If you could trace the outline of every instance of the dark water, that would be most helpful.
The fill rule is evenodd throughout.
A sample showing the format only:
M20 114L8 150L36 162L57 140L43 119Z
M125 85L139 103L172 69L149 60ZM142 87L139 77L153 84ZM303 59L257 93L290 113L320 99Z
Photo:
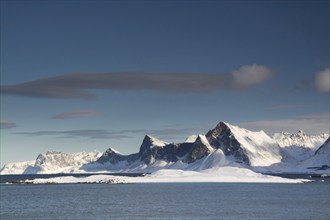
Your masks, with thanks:
M309 219L326 220L330 219L330 182L305 184L269 184L225 183L178 183L156 184L121 184L117 185L97 184L69 184L47 185L13 185L0 184L1 200L1 220L10 219L117 219L240 219Z

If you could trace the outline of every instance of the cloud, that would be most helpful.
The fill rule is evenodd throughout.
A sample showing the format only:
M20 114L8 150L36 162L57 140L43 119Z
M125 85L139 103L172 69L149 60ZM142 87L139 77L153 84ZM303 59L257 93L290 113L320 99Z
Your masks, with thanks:
M87 90L101 89L137 91L146 90L159 91L173 93L199 93L210 92L220 90L236 90L252 88L261 84L270 79L275 73L275 71L267 67L255 64L240 67L239 69L226 74L190 73L153 73L131 72L101 73L82 73L70 74L54 77L46 78L14 85L1 85L1 94L8 95L13 95L29 97L48 98L79 99L91 100L97 97Z
M265 120L250 122L239 123L239 125L248 129L255 130L263 130L269 134L271 134L284 131L292 133L296 133L300 130L304 130L307 133L311 134L330 133L330 112L326 112L324 113L317 114L298 116L291 119L273 120Z
M59 114L52 117L54 119L72 119L76 118L87 117L96 116L100 114L100 113L94 110L75 110L77 111L64 112Z
M330 68L328 68L321 71L316 74L315 75L314 80L315 78L315 86L318 91L327 93L330 92Z
M273 104L265 108L268 110L281 110L290 109L297 108L306 107L309 105L295 104L281 104L277 103L279 104Z
M235 88L247 88L256 86L261 84L275 75L275 71L264 66L253 64L255 65L246 65L241 67L237 70L233 71L230 75L233 81L231 86Z
M60 138L74 138L81 137L95 139L112 139L133 138L132 134L141 134L143 135L148 134L153 135L160 138L172 136L176 136L192 134L190 133L194 130L191 128L168 128L164 129L158 129L154 130L142 129L132 129L117 131L110 131L102 129L89 129L75 130L53 131L44 131L22 132L14 132L13 134L19 135L34 136L56 136Z
M106 130L100 129L84 129L80 130L74 130L54 131L44 131L24 132L14 132L13 134L23 135L32 136L56 136L60 138L71 138L82 137L94 139L115 139L126 138L130 138L130 136L114 132L110 132Z
M317 90L318 92L329 93L330 91L330 68L327 68L319 72L308 78L307 78L300 80L298 84L294 86L293 91L298 90L306 91L307 90L314 91L312 90Z
M5 120L1 120L0 123L0 129L8 129L13 128L17 126L16 123L9 121Z

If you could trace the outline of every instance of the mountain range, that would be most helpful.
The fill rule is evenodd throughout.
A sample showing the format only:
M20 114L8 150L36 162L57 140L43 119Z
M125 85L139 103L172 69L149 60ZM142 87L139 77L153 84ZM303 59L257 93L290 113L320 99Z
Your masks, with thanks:
M83 152L70 154L51 151L44 154L40 154L35 161L24 162L7 164L1 169L0 174L24 174L47 173L68 173L91 172L153 172L162 169L202 170L215 167L230 166L247 168L258 172L281 173L285 172L298 173L330 173L330 141L329 134L309 135L300 130L297 134L291 134L283 132L275 134L271 137L262 131L256 132L235 126L225 122L220 122L214 129L210 130L204 135L194 135L187 138L185 142L181 143L167 143L149 135L145 136L140 147L139 152L128 155L122 155L111 147L103 153L97 152Z

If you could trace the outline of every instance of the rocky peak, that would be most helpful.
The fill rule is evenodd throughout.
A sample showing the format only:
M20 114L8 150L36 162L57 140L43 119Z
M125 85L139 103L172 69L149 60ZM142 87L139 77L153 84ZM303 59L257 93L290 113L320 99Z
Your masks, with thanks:
M119 154L119 152L110 147L110 148L107 149L103 154L104 156L108 156L116 154Z
M43 154L39 154L37 157L36 161L35 162L35 166L41 166L44 162L46 160L46 156Z
M145 158L147 156L151 154L151 147L153 144L152 137L148 135L147 134L144 138L140 147L139 156L140 154L141 158Z
M305 134L303 130L299 130L298 133L300 135L305 135Z
M208 141L204 135L199 135L196 139L196 140L191 147L190 151L187 156L184 162L190 163L200 159L208 155L212 152L213 152L213 148L210 145Z
M228 138L232 137L232 133L230 128L226 123L221 121L222 122L218 123L214 129L208 131L206 135L205 135L208 141L212 147L216 149L220 148L224 148L223 143L225 143L229 142ZM225 139L227 140L224 140Z
M215 128L209 131L206 135L206 137L217 137L225 131L230 132L230 129L225 122L221 121L221 122L217 124Z
M150 156L152 147L156 147L161 148L167 145L167 143L160 140L156 138L149 135L145 135L145 136L142 143L140 147L139 156L140 154L141 158L145 158L149 156Z

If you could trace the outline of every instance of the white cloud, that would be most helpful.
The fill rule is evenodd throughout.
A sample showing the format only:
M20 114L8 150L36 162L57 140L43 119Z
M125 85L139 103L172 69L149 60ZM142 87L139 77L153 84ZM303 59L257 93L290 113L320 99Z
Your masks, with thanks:
M324 113L309 115L298 116L290 119L274 120L264 120L251 122L247 122L239 123L239 125L245 128L253 130L264 130L266 133L271 134L284 131L291 133L296 133L300 130L302 130L309 134L313 134L328 133L330 132L330 112L326 112Z
M321 92L330 92L330 67L319 72L315 75L315 85L317 90Z
M261 84L275 75L275 71L265 66L254 64L252 65L246 65L239 68L238 70L234 70L231 74L234 85L239 88L247 88L253 86L259 85Z

